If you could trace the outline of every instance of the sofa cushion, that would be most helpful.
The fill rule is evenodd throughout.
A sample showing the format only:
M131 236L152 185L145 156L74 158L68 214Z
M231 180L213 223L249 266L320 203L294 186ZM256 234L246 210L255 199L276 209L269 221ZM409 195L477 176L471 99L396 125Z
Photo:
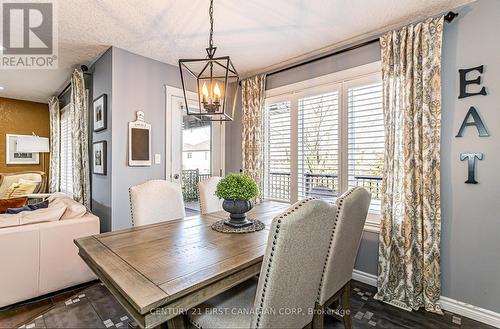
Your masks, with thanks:
M27 200L27 197L20 197L18 198L4 199L0 199L0 214L3 214L9 208L17 208L22 207L26 204Z
M6 199L15 198L31 194L34 192L38 184L36 183L12 183L9 187L5 192L5 193L2 197Z
M48 204L49 204L48 200L46 200L44 201L39 203L28 205L18 208L8 208L5 213L8 214L15 214L19 213L23 211L32 211L45 208L48 208Z
M71 198L65 194L60 192L52 194L48 199L49 203L49 208L54 207L59 207L63 206L66 207L66 211L61 218L61 220L78 218L85 216L84 215L88 212L85 206L79 203Z
M33 211L25 211L15 214L0 214L0 228L5 227L33 224L36 223L45 222L56 221L60 220L66 210L66 206L59 206L55 207L40 209Z
M15 226L16 226L20 225L20 219L19 221L20 216L17 214L0 214L0 228Z
M66 206L58 206L60 207L55 207L40 209L33 211L27 211L19 213L21 216L21 225L36 223L40 222L57 221L61 219L66 210Z

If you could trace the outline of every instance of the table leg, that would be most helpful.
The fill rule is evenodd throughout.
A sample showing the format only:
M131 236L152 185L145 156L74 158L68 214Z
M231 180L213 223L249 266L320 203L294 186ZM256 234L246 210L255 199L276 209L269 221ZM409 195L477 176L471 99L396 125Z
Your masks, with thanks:
M167 328L170 329L186 329L187 327L187 322L184 315L180 315L167 321Z

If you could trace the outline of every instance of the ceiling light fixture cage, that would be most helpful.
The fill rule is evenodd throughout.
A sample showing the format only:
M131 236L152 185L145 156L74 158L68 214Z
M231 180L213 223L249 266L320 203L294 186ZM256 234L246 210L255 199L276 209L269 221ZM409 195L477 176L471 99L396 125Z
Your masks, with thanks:
M209 46L206 50L208 57L201 59L179 59L179 66L186 109L188 115L196 116L200 121L233 121L237 95L239 87L239 76L229 56L214 57L217 47L213 47L213 0L211 0L209 10L210 23ZM196 87L198 98L198 106L190 105L187 95L187 90L194 90Z

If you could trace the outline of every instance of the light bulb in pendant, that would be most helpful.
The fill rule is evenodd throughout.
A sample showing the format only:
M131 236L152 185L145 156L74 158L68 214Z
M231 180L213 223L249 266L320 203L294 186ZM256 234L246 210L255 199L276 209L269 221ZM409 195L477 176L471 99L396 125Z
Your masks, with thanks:
M209 95L208 93L208 89L205 82L204 84L203 82L202 91L202 101L203 103L207 103L207 99Z
M220 89L218 85L218 83L216 83L214 89L215 102L220 103L221 93Z

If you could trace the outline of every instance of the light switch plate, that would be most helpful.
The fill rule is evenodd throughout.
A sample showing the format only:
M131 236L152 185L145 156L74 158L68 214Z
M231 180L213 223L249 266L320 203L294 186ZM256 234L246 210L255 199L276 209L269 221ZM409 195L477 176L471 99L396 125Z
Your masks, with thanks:
M155 164L160 164L161 162L161 154L155 154Z

